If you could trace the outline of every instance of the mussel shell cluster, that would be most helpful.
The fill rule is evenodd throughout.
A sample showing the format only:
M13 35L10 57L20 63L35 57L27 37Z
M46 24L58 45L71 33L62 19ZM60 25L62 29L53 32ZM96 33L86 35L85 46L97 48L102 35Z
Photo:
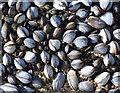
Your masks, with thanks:
M14 93L41 93L49 91L52 92L63 92L65 89L65 92L71 91L75 91L95 93L120 93L120 2L114 2L111 0L99 0L99 2L92 2L92 0L73 0L69 2L66 0L53 0L53 2L47 2L47 0L34 0L31 2L28 0L12 0L8 0L8 2L0 2L0 11L2 11L2 17L0 21L2 48L2 59L0 65L0 76L2 76L3 83L0 87L0 92L5 93L11 92Z

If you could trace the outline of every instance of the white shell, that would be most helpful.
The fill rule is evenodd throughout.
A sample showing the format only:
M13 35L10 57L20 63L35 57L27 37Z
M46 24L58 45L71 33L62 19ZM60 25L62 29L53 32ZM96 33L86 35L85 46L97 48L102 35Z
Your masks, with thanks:
M111 40L111 36L110 31L106 28L105 28L101 30L100 31L99 35L103 38L101 38L104 43L106 43L110 41Z
M66 0L54 0L53 3L53 7L59 10L65 10L68 5Z
M65 77L63 73L61 72L59 72L55 77L53 80L52 84L53 88L53 90L60 90L58 89L62 88L63 85L65 81Z
M120 29L117 29L113 31L113 36L114 34L115 39L120 40Z
M69 85L72 89L76 90L78 86L78 79L75 71L74 70L70 70L67 74L67 80L69 84Z
M84 78L84 76L87 77L91 77L95 72L95 70L93 66L85 66L81 69L80 73Z
M40 55L42 62L47 63L48 63L50 59L50 55L45 51L42 51L42 53Z
M18 57L19 58L15 58L14 60L14 64L17 69L24 69L25 65L24 59L23 61L22 59Z
M29 31L24 27L23 26L19 26L17 29L17 34L19 38L28 37L29 35Z
M35 61L37 57L35 54L35 53L28 51L27 51L24 57L24 58L27 63L31 63Z
M112 7L112 0L99 0L100 7L104 10L108 10L107 11Z
M106 12L105 14L100 17L100 19L104 21L106 24L111 26L114 22L114 17L112 13L113 12Z
M105 85L108 81L110 78L110 74L108 72L104 72L99 75L97 76L96 77L94 80L98 85Z
M73 43L74 43L76 47L80 49L86 47L88 44L88 39L84 36L80 36L76 38Z
M31 82L32 78L32 77L29 73L24 71L20 71L20 72L16 74L16 78L22 82L22 83L27 84Z
M9 66L12 62L11 56L9 54L5 53L3 57L3 63L5 66Z
M115 61L114 57L110 54L106 54L103 59L103 61L105 65L105 66L114 65Z
M14 42L10 41L9 40L6 44L5 42L4 48L5 52L12 54L16 49Z
M19 93L18 88L16 86L9 83L5 83L5 84L0 86L0 88L4 90L5 91L1 93L8 93L8 91L14 93Z
M61 44L61 42L59 40L55 39L50 39L49 42L49 47L52 51L56 51L60 48Z
M46 78L51 79L49 78L53 77L53 70L51 66L47 65L45 65L44 69L44 73L46 77Z

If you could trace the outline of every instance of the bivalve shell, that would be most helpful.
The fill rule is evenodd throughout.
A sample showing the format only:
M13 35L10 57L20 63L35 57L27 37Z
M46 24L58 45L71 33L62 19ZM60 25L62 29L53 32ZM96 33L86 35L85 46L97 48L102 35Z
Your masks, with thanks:
M81 53L80 52L76 50L72 50L71 52L67 54L68 57L73 60L74 59L76 59L80 57Z
M105 66L114 65L115 61L114 56L113 58L112 54L106 54L103 59L103 61L105 65Z
M92 82L88 81L84 81L80 82L78 86L81 91L88 91L86 92L90 91L93 91L94 87L94 84Z
M98 29L102 29L103 28L107 25L105 25L105 22L104 22L100 19L98 17L90 16L88 19L88 24L94 28Z
M23 23L26 19L26 18L25 14L21 13L17 14L14 18L14 22L18 23L19 24Z
M108 48L106 44L104 43L101 43L97 44L94 48L94 52L98 54L106 54L108 50Z
M73 60L71 63L71 67L76 70L78 70L82 68L83 64L83 62L79 59L75 59L77 60Z
M15 85L8 83L6 83L2 85L1 84L0 89L4 90L3 91L2 93L8 93L8 91L14 93L19 93L18 89Z
M88 44L88 39L84 36L80 36L76 38L73 43L74 43L77 48L81 49L87 46Z
M57 39L50 39L49 42L49 47L52 51L56 51L60 48L61 44L61 42Z
M45 5L47 1L48 0L44 0L44 2L41 0L34 0L34 4L39 7L41 7Z
M79 1L71 1L69 5L69 8L67 8L71 11L75 11L79 9L81 5Z
M16 8L18 12L24 12L28 9L31 4L29 1L30 0L26 0L25 2L21 0L18 0L16 4Z
M28 19L34 19L38 17L39 13L38 12L38 8L36 7L30 7L27 11L26 16L27 14Z
M27 46L29 48L34 48L35 46L35 41L31 38L26 38L24 41L25 46Z
M14 53L14 52L16 49L15 43L11 41L7 41L9 42L5 43L4 47L4 51L10 54Z
M37 56L36 57L35 53L28 51L27 51L24 57L25 61L28 63L32 63L36 60Z
M44 75L47 76L45 77L49 79L53 77L53 68L50 66L49 65L45 65L44 70Z
M109 81L110 77L110 73L106 72L104 72L102 73L97 76L96 77L94 80L97 84L102 86L103 85L104 85Z
M54 0L53 3L53 7L57 9L58 10L65 10L68 5L66 0Z
M16 78L23 83L26 84L30 83L32 79L32 77L29 73L24 71L21 71L16 74Z
M100 30L99 36L100 35L103 42L106 43L110 42L111 38L111 36L110 32L107 28L103 28L105 29Z
M40 55L42 62L47 63L49 63L50 57L50 56L46 51L42 51Z
M17 69L24 69L25 65L24 59L23 61L22 59L18 57L19 58L15 58L14 60L14 64Z
M59 59L54 53L51 58L51 65L53 68L57 68L59 65Z
M12 75L8 75L7 79L9 83L14 84L16 84L16 78Z
M63 73L62 72L58 72L60 73L57 73L53 80L52 84L53 90L57 90L57 91L63 87L61 86L63 86L65 81L65 77Z
M112 77L112 78L111 82L116 86L120 86L120 72L115 72Z
M67 43L71 43L74 39L76 35L76 32L73 30L67 30L63 35L63 41Z
M17 29L17 34L19 38L29 37L27 36L29 36L29 32L25 27L21 26L20 25Z
M37 42L39 42L43 40L45 36L45 33L43 31L35 30L33 33L33 39Z
M5 53L3 57L3 65L8 66L10 66L12 62L12 59L10 55L6 53Z
M72 89L76 90L78 86L78 79L75 71L74 70L70 70L67 74L67 80L69 84L69 85Z
M91 27L87 24L82 22L79 22L76 27L79 31L85 34L91 31Z
M77 16L79 16L79 19L83 19L88 17L88 11L85 9L79 9L76 13Z
M105 14L100 17L100 19L104 21L106 24L111 26L114 22L114 17L112 13L113 12L106 12Z
M99 0L100 7L105 11L105 10L108 11L112 6L112 0Z
M119 44L115 41L111 41L108 45L110 46L110 50L108 51L112 54L116 54L115 55L119 53L120 52L120 48Z
M86 6L91 6L92 4L92 0L79 0L77 1L81 2Z
M117 29L113 31L114 38L118 40L120 40L120 29Z
M85 66L81 69L80 74L84 77L91 77L94 73L95 75L95 68L92 66Z
M53 15L50 19L51 24L55 27L59 27L61 24L61 18L59 16L55 15Z

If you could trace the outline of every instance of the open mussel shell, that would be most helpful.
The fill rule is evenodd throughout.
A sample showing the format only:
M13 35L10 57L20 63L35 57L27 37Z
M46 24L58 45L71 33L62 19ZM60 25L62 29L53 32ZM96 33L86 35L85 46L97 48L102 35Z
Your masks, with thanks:
M78 79L75 71L74 70L70 70L67 74L67 80L69 84L69 85L72 89L76 90L78 86Z

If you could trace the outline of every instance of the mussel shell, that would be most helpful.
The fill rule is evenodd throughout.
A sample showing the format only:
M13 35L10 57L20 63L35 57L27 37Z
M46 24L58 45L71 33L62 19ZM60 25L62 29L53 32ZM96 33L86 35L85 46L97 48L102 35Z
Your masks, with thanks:
M104 72L102 73L97 76L96 77L94 80L98 85L104 85L109 81L110 77L110 73L108 72Z
M61 72L60 72L56 74L53 80L52 84L53 90L56 90L57 91L62 88L65 82L65 77L63 73Z
M24 57L24 58L27 63L31 63L35 62L35 61L37 58L36 54L32 52L28 51L27 51Z
M24 59L23 61L22 59L18 57L19 58L15 58L14 60L14 64L17 69L24 69L25 65Z
M91 77L94 73L95 75L95 68L92 66L85 66L81 69L80 74L84 77Z
M16 49L15 43L11 41L7 41L9 42L5 43L4 47L4 51L10 54L14 53Z
M59 27L61 24L61 18L59 16L55 15L51 17L50 20L51 24L55 27Z
M80 82L78 86L81 91L88 91L86 92L90 91L93 91L94 87L94 84L92 82L88 81L84 81Z
M88 39L84 36L80 36L76 38L73 43L74 43L77 48L81 49L87 46L88 44Z
M75 71L74 70L70 70L67 74L67 80L69 84L69 85L72 89L76 90L78 86L78 79Z
M35 41L31 38L26 38L24 41L25 46L27 46L29 48L34 48L35 46Z
M57 39L50 39L49 42L49 47L52 51L56 51L60 48L61 44L61 42Z
M47 76L45 77L49 79L53 77L53 68L50 66L49 65L45 65L44 70L44 75Z
M76 70L78 70L82 68L83 64L83 62L79 59L75 59L77 60L73 60L71 63L71 67Z
M28 72L24 71L20 71L20 72L16 74L16 78L23 83L26 84L30 83L32 79L32 77Z
M8 90L10 92L11 91L13 93L19 93L18 89L15 85L8 83L6 83L2 85L1 84L0 89L4 90L3 91L2 93L8 93Z
M74 39L76 35L76 32L73 30L67 30L63 35L63 41L67 43L71 43Z

